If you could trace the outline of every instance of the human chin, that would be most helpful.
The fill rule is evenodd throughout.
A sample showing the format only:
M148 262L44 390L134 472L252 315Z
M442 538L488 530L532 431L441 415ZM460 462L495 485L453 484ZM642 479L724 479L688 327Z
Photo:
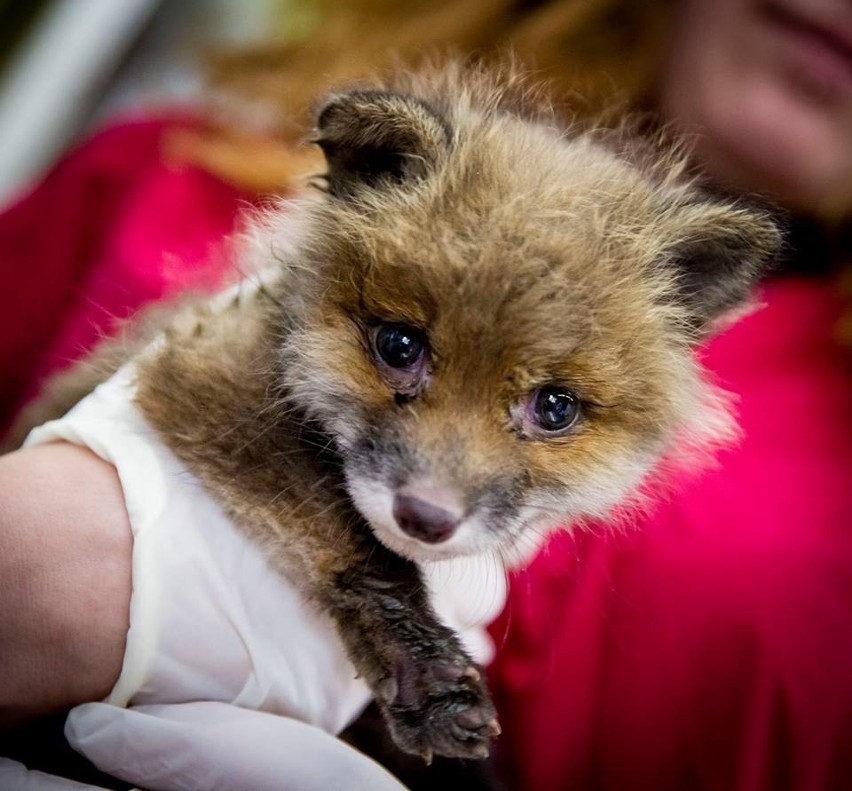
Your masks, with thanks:
M696 154L709 173L730 186L748 192L759 192L782 203L790 209L825 216L848 210L852 205L852 128L848 129L843 117L829 108L814 103L773 74L744 75L737 85L726 90L725 106L707 118L696 140Z
M706 14L711 3L689 2L673 45L661 94L661 111L693 140L696 157L713 178L734 189L765 194L793 209L827 216L852 207L852 94L826 96L791 73L788 62L793 45L787 32L759 10L763 3L740 0L724 0L718 11L725 19Z
M751 122L760 135L755 135L754 145L766 144L764 150L774 146L776 169L791 186L791 203L804 202L825 214L852 210L852 5L828 0L759 0L757 4L759 33L764 39L769 61L766 90L755 101ZM757 126L759 113L764 120L764 128Z

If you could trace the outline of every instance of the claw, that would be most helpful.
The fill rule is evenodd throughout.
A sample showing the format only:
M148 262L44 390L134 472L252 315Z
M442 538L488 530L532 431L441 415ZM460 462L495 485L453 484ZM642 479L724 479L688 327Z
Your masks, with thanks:
M422 758L427 766L431 765L433 758L433 751L431 748L427 748L422 754Z
M481 675L475 667L471 666L464 671L463 675L468 678L475 682L477 682L481 679Z
M492 736L498 736L503 732L496 718L490 721L487 726Z
M379 683L376 687L376 693L385 703L390 704L395 701L399 693L399 684L394 678L388 677Z

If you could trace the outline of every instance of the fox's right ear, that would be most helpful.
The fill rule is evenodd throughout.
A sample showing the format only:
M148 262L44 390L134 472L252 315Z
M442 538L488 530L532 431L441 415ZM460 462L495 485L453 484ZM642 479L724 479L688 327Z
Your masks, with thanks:
M332 95L320 109L317 116L315 142L323 149L328 165L327 180L329 192L338 197L351 197L360 187L376 188L385 183L401 183L408 179L422 178L447 154L452 142L452 131L447 121L424 101L412 97L379 90L359 90L348 93Z
M669 297L679 305L692 328L702 334L713 328L715 320L727 311L744 302L752 288L774 260L782 244L782 235L774 217L765 211L707 199L678 205L668 212L663 227L667 240L665 258L675 274L675 290Z

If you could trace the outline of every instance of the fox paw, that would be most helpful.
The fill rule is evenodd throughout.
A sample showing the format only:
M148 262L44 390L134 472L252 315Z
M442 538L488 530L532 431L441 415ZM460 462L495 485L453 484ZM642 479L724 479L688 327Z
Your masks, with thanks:
M376 689L377 701L388 723L395 742L405 752L421 755L429 764L433 755L460 758L483 758L488 757L491 739L500 733L495 711L480 672L463 653L451 658L402 655L395 660L392 674L379 683Z

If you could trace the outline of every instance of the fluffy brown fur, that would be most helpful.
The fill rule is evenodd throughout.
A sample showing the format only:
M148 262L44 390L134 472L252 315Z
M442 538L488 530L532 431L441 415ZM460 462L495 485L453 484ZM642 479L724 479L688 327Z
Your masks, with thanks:
M319 192L268 216L255 247L266 263L263 287L247 288L211 308L189 310L136 359L139 407L153 426L239 523L336 623L356 667L371 685L399 747L413 753L482 756L497 727L485 687L454 635L437 621L427 602L416 562L466 553L524 554L528 542L554 526L603 515L630 495L670 447L690 434L712 439L730 428L712 388L704 380L691 350L718 316L741 302L779 241L772 222L755 211L710 199L685 178L678 154L636 145L622 133L559 128L513 76L500 78L450 67L330 96L317 113L316 140L329 162ZM399 366L399 348L418 355Z

